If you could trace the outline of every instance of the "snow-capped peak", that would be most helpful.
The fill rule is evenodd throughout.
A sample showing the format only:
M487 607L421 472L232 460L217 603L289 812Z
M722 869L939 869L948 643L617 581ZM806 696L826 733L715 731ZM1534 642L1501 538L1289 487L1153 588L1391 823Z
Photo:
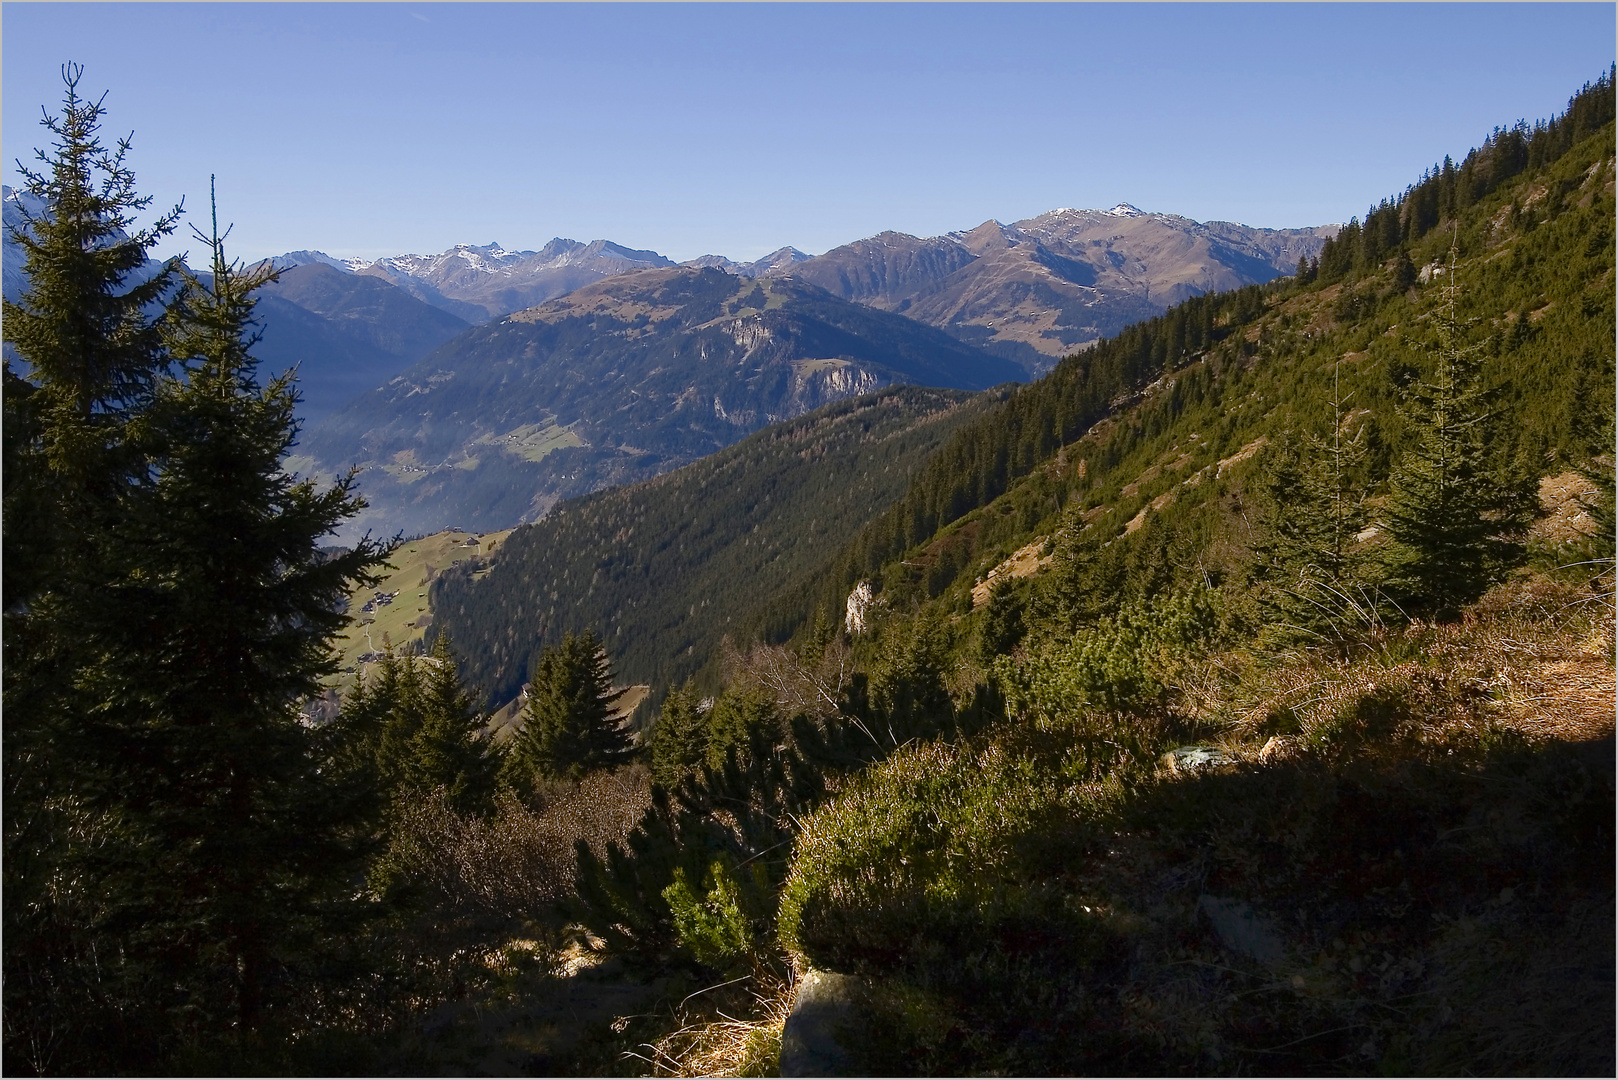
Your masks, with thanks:
M1104 212L1110 216L1125 217L1143 216L1143 211L1126 202L1122 202Z
M315 264L324 264L345 273L352 273L369 263L363 260L342 260L316 250L304 249L283 254L269 260L279 271L302 265Z

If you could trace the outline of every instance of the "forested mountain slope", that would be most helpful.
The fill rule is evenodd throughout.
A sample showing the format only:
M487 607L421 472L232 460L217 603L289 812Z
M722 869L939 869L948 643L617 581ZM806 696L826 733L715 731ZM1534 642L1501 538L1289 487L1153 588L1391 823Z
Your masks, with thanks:
M1431 373L1441 285L1452 280L1466 346L1478 349L1493 414L1490 443L1497 463L1541 474L1563 470L1599 451L1613 400L1613 189L1610 81L1574 100L1567 116L1537 129L1501 129L1457 166L1448 160L1397 197L1384 200L1325 247L1310 275L1190 300L1060 364L1048 377L1017 390L1000 410L958 433L928 465L907 494L855 541L817 602L799 601L797 615L834 603L860 578L876 578L886 588L936 594L957 576L966 587L1032 537L1076 522L1104 541L1150 526L1128 546L1158 548L1132 557L1156 575L1196 575L1218 530L1192 521L1192 509L1224 494L1227 513L1242 521L1243 503L1217 476L1221 462L1255 443L1329 436L1336 393L1369 449L1359 477L1381 495L1389 466L1415 437L1394 403L1412 380Z
M1258 514L1244 478L1265 465L1271 448L1328 432L1336 393L1368 449L1358 479L1376 490L1413 436L1394 404L1401 386L1429 368L1435 306L1453 243L1460 318L1485 354L1484 378L1495 389L1496 458L1540 474L1564 470L1596 453L1613 395L1611 127L1601 129L1600 88L1543 131L1501 131L1459 165L1443 165L1328 243L1306 275L1189 300L1074 357L955 428L894 504L863 529L818 577L767 575L746 585L759 602L725 610L738 639L784 640L816 618L840 620L849 589L870 580L888 609L907 610L934 597L958 612L983 603L983 578L1008 574L1010 557L1032 539L1047 568L1059 533L1101 543L1128 536L1105 555L1111 588L1140 596L1195 577L1239 583ZM623 602L569 607L561 601L618 558L599 546L631 526L627 510L604 516L584 548L551 535L519 588L514 567L497 570L505 586L446 583L435 595L435 610L472 657L479 683L508 693L520 679L525 657L547 635L593 625L613 649ZM662 626L636 622L625 675L644 682L702 666L700 641L674 621ZM522 610L525 601L553 590L557 613ZM657 540L657 530L636 524L635 544Z
M308 434L293 467L337 472L357 463L368 468L360 484L371 506L355 527L427 532L454 524L482 531L537 518L559 499L649 477L717 451L751 432L834 401L895 383L979 390L1020 377L1021 369L926 326L849 303L791 278L755 281L710 269L649 270L610 277L556 300L465 332L386 385L357 399Z
M433 584L430 598L437 625L449 632L470 679L501 702L515 695L537 650L573 632L600 631L615 660L620 681L666 686L702 667L726 633L738 636L760 616L761 603L776 590L809 580L856 531L901 493L920 464L953 432L995 406L1000 396L904 387L846 400L755 433L734 446L658 478L559 503L544 519L511 533L491 569L448 569Z
M653 960L679 948L729 976L774 967L848 1004L829 1035L785 1025L781 1069L811 1071L833 1053L865 1073L1084 1075L1389 1072L1609 1074L1612 1070L1614 192L1613 74L1609 71L1553 122L1496 131L1459 166L1450 161L1350 225L1293 278L1187 302L1075 358L957 433L818 587L770 603L812 632L736 657L711 705L671 693L649 738L654 773L668 782L625 845L579 858L581 910L612 950ZM846 598L864 608L842 641L821 629ZM751 1007L755 1032L767 1031L775 1001Z

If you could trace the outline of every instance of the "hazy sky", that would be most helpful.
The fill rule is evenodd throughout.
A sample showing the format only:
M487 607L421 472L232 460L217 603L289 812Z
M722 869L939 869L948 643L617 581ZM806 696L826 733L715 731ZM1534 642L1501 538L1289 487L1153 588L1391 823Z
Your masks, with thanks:
M1343 221L1410 182L1445 152L1459 157L1497 124L1549 116L1615 60L1613 4L1263 5L926 5L34 4L5 2L2 12L4 182L41 141L40 108L60 103L62 61L84 63L83 90L108 92L108 136L132 132L140 190L203 211L210 172L218 175L221 218L235 222L231 253L250 258L303 248L365 258L497 240L509 248L537 248L554 236L609 239L684 259L711 252L748 260L788 243L812 253L888 228L925 236L1064 207L1107 207L1126 200L1142 208L1279 228Z

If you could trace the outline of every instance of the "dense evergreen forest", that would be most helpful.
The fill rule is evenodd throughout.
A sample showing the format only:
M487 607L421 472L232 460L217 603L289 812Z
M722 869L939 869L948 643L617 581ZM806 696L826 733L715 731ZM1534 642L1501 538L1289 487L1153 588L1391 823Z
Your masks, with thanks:
M231 264L214 220L206 281L177 264L134 288L130 277L179 212L137 224L147 205L73 68L30 190L52 209L23 235L30 291L3 315L28 372L4 376L4 1069L17 1074L732 1074L1539 1073L1611 1075L1613 1066L1614 260L1614 72L1584 87L1554 121L1506 129L1372 209L1290 279L1189 301L1065 361L1042 381L999 395L898 388L825 408L653 482L587 497L509 540L494 564L445 575L432 597L442 622L427 655L387 651L331 716L315 711L348 599L373 586L389 546L319 547L358 507L350 476L322 489L280 471L296 434L292 381L257 373L252 304L267 275ZM616 718L615 672L661 681L656 720L642 733ZM521 723L507 741L488 732L487 693L527 681ZM786 1018L806 986L838 1017L816 1033Z
M773 426L701 461L654 480L564 502L536 524L520 528L508 539L492 568L469 564L437 579L430 594L435 617L466 655L468 680L489 690L496 704L515 698L534 655L571 633L599 631L613 653L620 679L665 687L689 677L716 655L724 634L745 640L764 614L758 582L797 583L810 581L863 524L903 492L917 469L950 433L994 406L1001 395L974 396L959 391L897 388L824 407L800 419Z

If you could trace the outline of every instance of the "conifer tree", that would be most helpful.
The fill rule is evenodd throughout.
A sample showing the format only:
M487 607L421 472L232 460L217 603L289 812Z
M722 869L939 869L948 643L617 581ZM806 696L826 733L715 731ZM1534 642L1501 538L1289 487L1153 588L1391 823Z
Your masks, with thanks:
M987 668L997 656L1007 654L1023 637L1024 631L1021 602L1012 579L1004 578L995 583L990 592L979 639L979 659Z
M612 713L612 704L621 694L611 690L611 671L604 647L592 631L579 635L567 634L560 645L543 650L535 661L522 730L507 758L504 776L516 786L532 785L536 780L551 777L577 777L590 770L612 767L627 761L633 753L630 734L619 725Z
M372 702L376 770L381 791L389 797L404 783L416 736L421 726L420 699L420 672L415 655L400 652L390 646L385 649L369 690Z
M1287 625L1315 632L1353 610L1368 615L1370 570L1357 537L1369 522L1368 491L1364 475L1367 453L1365 428L1346 431L1351 418L1334 369L1332 406L1333 426L1329 440L1311 437L1303 448L1289 439L1274 456L1265 487L1268 504L1264 534L1255 546L1259 573L1270 587L1262 602Z
M1474 601L1524 554L1523 539L1537 505L1534 477L1524 470L1513 476L1493 466L1488 454L1489 395L1482 382L1480 346L1463 346L1457 312L1458 289L1453 248L1438 323L1433 378L1415 381L1404 394L1402 412L1415 431L1415 444L1396 462L1381 522L1395 544L1390 560L1390 583L1410 611L1442 620L1454 619L1463 605Z
M704 721L705 746L703 759L709 768L721 768L729 756L738 755L744 765L748 764L752 745L756 742L764 746L774 747L780 745L784 733L782 721L775 699L764 687L750 680L736 680L715 701Z
M28 363L39 388L45 455L65 498L104 499L117 492L119 479L138 466L121 439L125 422L150 398L154 381L165 365L161 326L148 311L162 302L172 287L176 264L173 260L143 281L136 280L156 242L173 231L181 211L177 205L149 226L134 230L134 214L150 205L152 199L136 195L134 176L125 159L132 143L125 137L109 151L98 137L104 98L91 102L77 96L83 68L69 64L62 69L66 90L62 114L41 121L56 141L52 152L35 151L44 172L21 168L25 191L45 203L47 213L36 218L23 209L25 225L12 234L24 254L28 288L20 304L4 304L5 337Z
M670 791L687 775L697 770L703 762L708 741L706 718L700 708L692 682L688 680L684 686L671 689L666 697L658 720L652 730L650 742L652 780Z
M360 853L352 827L363 800L337 786L327 738L300 721L299 703L321 692L321 679L336 670L332 642L346 620L342 603L352 583L372 583L384 548L368 538L333 556L318 544L364 504L352 492L353 474L322 491L285 473L280 466L296 435L291 374L259 384L253 357L252 292L273 275L243 272L226 258L216 219L211 234L196 234L209 247L213 274L207 283L186 271L184 293L172 310L168 349L187 371L158 380L151 407L129 425L151 463L152 487L122 515L98 615L82 629L98 653L78 678L86 694L83 739L88 754L87 795L114 812L129 850L105 870L108 886L181 981L194 984L222 963L235 972L229 1003L237 1030L251 1030L261 1019L270 967L295 934L318 924L317 910L348 887Z
M451 807L464 814L486 810L492 797L500 759L492 743L481 734L486 720L462 680L446 633L439 634L429 655L422 664L417 689L419 723L410 742L410 753L403 766L401 779L406 786L423 792L443 787Z
M134 216L151 203L136 194L126 138L109 150L99 139L103 100L87 101L77 93L83 69L66 65L63 111L43 118L53 148L37 152L39 171L22 168L23 190L45 207L10 233L24 257L25 292L2 306L5 339L25 366L26 380L4 363L4 735L4 972L6 1061L43 1069L95 1071L97 1047L63 1035L105 1010L122 1011L125 1032L140 1030L134 998L114 996L110 966L93 963L101 947L100 899L84 874L68 869L105 818L80 797L85 774L79 728L84 711L76 673L96 655L82 628L98 609L110 545L127 501L144 491L145 470L127 435L128 420L149 405L154 381L166 364L158 318L148 313L171 286L171 266L139 282L151 246L174 229L179 207L136 229Z

